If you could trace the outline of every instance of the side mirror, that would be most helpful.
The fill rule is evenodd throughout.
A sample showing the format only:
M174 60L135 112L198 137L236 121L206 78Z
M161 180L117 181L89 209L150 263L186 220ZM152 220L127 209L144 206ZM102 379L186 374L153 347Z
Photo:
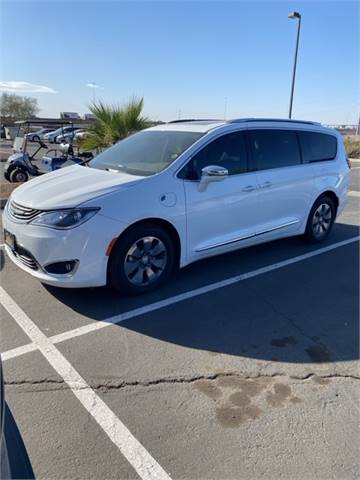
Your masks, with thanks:
M204 167L201 171L201 178L199 183L198 190L201 192L205 191L209 183L221 181L227 177L229 173L226 168L214 165Z

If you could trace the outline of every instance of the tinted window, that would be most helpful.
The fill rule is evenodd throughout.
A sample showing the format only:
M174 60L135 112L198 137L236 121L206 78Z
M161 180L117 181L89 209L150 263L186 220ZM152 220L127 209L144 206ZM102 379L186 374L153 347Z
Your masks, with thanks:
M306 132L302 131L304 132L299 132L299 136L302 152L303 158L303 162L305 163L328 160L332 160L336 157L337 149L337 140L335 136L320 133L310 132Z
M229 175L234 175L243 173L247 171L247 155L246 151L245 138L243 132L236 132L220 137L209 144L196 154L183 170L180 175L183 178L194 180L201 178L201 171L205 166L214 165L224 167L229 171Z
M289 130L253 130L249 132L250 145L256 169L260 170L285 167L301 164L301 159L297 136L295 131Z

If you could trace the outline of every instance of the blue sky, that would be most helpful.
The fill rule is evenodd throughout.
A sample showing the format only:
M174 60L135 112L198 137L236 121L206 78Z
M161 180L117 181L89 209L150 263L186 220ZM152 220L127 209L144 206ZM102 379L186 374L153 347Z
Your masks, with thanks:
M144 96L146 114L155 119L169 120L177 117L180 109L182 117L224 117L224 102L227 97L227 118L246 116L287 116L297 21L287 19L288 11L299 10L303 16L297 80L294 104L294 117L319 120L325 123L356 123L360 112L359 61L360 56L359 1L234 1L131 2L117 1L31 1L1 0L1 60L0 81L20 81L49 87L59 93L25 93L38 99L42 116L57 115L61 111L85 112L93 91L85 85L92 81L102 87L95 90L97 97L109 103L122 103L133 95Z

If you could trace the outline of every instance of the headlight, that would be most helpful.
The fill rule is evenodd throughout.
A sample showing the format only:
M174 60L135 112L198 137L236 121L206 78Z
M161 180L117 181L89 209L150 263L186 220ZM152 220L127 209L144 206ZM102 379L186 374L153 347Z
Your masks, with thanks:
M63 210L60 210L45 212L36 217L31 223L32 224L40 225L54 228L59 229L69 229L79 225L85 222L95 215L100 209L98 206L93 208L79 208Z

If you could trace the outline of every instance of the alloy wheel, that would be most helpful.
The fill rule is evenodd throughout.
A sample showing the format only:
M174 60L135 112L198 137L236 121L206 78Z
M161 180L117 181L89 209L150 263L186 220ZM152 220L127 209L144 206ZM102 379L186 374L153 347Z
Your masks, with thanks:
M312 222L312 226L313 232L315 237L319 238L323 236L327 233L331 226L332 220L332 209L328 203L321 203L315 211L313 217Z
M129 282L138 286L147 286L156 282L165 269L167 262L167 251L164 243L159 238L152 236L147 236L139 239L131 246L126 255L124 263L124 268L125 274Z

